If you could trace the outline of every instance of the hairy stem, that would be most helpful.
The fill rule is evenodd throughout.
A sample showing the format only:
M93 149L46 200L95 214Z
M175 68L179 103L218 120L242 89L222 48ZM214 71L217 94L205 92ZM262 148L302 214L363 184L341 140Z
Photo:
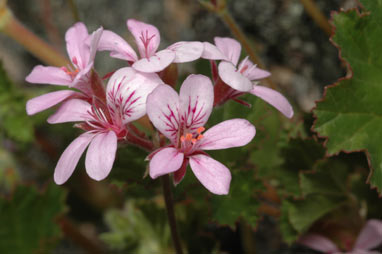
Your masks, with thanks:
M163 193L165 201L168 219L170 227L173 242L175 250L177 254L181 254L183 253L177 228L174 210L174 205L170 184L170 179L168 174L167 174L163 176L162 177Z
M0 31L7 35L11 38L16 41L36 57L46 64L56 66L65 66L69 64L68 60L59 53L52 47L48 44L42 40L29 30L18 20L13 15L7 6L3 6L0 10L0 20L1 22Z
M318 26L328 35L330 36L331 34L332 29L327 19L317 6L313 1L314 0L300 0L307 12Z

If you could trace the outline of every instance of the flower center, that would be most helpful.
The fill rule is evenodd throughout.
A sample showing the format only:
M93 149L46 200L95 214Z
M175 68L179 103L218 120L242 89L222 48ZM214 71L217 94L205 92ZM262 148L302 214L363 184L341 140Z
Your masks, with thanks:
M197 142L203 138L203 136L201 133L206 129L203 127L199 127L197 130L197 132L193 134L191 133L186 133L186 134L181 136L180 139L181 149L185 154L189 154L192 153L196 150L197 150Z
M72 62L75 68L73 69L69 64L66 68L65 66L61 67L62 72L63 71L73 79L74 79L79 72L79 68L77 59L78 58L74 57L72 58Z

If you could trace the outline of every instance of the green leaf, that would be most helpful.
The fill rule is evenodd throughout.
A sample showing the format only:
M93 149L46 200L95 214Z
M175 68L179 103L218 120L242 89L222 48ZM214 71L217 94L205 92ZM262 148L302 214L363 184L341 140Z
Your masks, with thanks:
M258 197L256 196L257 192L263 189L262 183L254 177L254 172L251 170L237 170L233 172L229 195L225 196L217 196L215 195L211 198L213 218L220 224L228 225L233 228L238 220L242 219L251 226L255 227L260 216L258 210L260 203Z
M320 194L313 194L308 196L303 200L283 200L282 205L282 215L280 219L280 230L282 234L285 241L290 244L298 238L298 236L305 232L316 221L321 218L325 215L344 204L344 199L341 197L324 196Z
M278 189L281 194L287 195L291 195L297 197L302 196L300 185L300 172L312 170L316 162L324 157L325 150L321 144L312 139L295 138L290 140L288 144L283 147L281 151L282 157L284 158L284 162L281 167L278 167L272 170L273 179L276 180Z
M336 85L327 87L324 101L318 103L314 113L317 118L314 128L320 135L328 138L327 145L328 153L332 155L342 151L355 151L366 150L370 161L372 173L369 179L372 186L377 187L382 194L382 132L378 130L382 129L382 109L381 105L382 91L382 26L379 25L382 18L382 2L374 0L363 0L362 3L365 8L361 17L355 10L337 13L332 17L336 32L332 39L340 48L341 57L349 64L353 73L352 78L340 80Z
M0 64L0 126L0 130L4 131L7 136L20 142L28 142L33 140L33 124L31 119L27 116L25 108L26 103L26 99L24 95L19 91L18 92L16 88L9 79L1 63Z
M152 202L134 200L132 199L126 202L125 207L121 210L114 209L110 210L106 213L105 220L111 231L100 235L101 239L109 245L111 249L140 254L149 253L169 253L173 252L169 249L170 235L170 231L168 226L165 212Z
M18 186L11 199L0 198L0 219L1 223L0 234L0 253L10 253L27 254L34 253L38 251L49 252L47 250L52 248L55 241L60 235L60 229L55 222L56 217L62 214L65 210L65 206L64 202L66 195L63 189L51 183L44 192L40 193L35 187L29 186Z

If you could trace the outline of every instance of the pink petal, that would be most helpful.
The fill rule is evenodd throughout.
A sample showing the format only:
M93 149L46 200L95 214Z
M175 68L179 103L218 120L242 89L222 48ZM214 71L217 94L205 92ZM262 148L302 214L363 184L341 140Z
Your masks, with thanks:
M26 105L26 110L28 115L32 115L47 109L54 106L68 98L75 95L80 95L80 94L74 91L68 90L60 90L62 91L57 91L49 93L33 98L29 100L28 101Z
M259 97L274 107L287 117L292 118L294 114L293 109L291 105L285 97L280 93L272 89L266 87L260 86L255 85L251 91L249 92L252 94Z
M175 53L171 50L166 49L158 52L148 58L143 58L135 62L132 66L135 69L142 72L150 73L162 71L164 69L174 61L175 57Z
M239 71L251 81L258 80L266 78L270 76L270 73L266 71L256 67L249 59L248 55L240 64L238 68Z
M55 67L38 65L34 67L31 73L26 77L26 81L30 83L49 84L59 85L63 85L63 86L71 84L72 80L72 78L64 71L61 68Z
M65 150L61 156L56 166L54 174L54 180L58 185L65 183L72 174L81 156L88 145L94 136L93 134L83 133L70 144Z
M138 58L135 52L129 44L122 38L118 35L113 32L108 30L104 30L98 46L98 50L103 51L110 51L110 56L128 61L134 62L138 60Z
M107 133L101 133L96 135L90 144L87 152L86 157L85 163L86 171L91 178L98 181L102 180L107 177L111 170L114 162L117 148L117 136L112 130Z
M234 147L238 147L243 146L249 143L254 137L256 133L255 127L248 121L244 119L230 119L222 122L214 126L207 130L204 134L199 148L205 150L211 150L224 149Z
M231 178L231 174L228 168L227 169L224 165L208 156L200 154L198 155L194 155L189 158L191 168L196 177L202 184L205 187L211 192L218 195L224 195L228 194L230 185Z
M234 66L236 66L238 62L240 56L241 50L241 46L239 42L231 38L229 38L215 37L214 40L217 47L226 57Z
M154 55L159 46L160 42L160 35L158 30L155 26L138 21L134 19L127 19L127 26L129 30L135 38L140 54L142 58L149 58Z
M93 66L95 57L100 40L102 35L104 31L102 27L100 27L100 28L93 32L90 37L90 55L88 61L88 65L89 65Z
M120 69L113 74L109 80L107 87L107 101L110 112L114 119L120 119L123 124L136 120L146 114L146 101L147 97L159 84L163 84L163 82L156 73L141 73L136 71L130 67L126 67Z
M298 240L298 242L302 245L306 246L314 250L326 253L330 253L339 252L339 250L335 244L327 238L317 234L307 234Z
M187 42L181 41L183 42L178 42L174 44L173 44L167 48L175 52L175 58L173 62L175 63L179 63L190 62L199 59L203 53L204 47L203 43L195 41L193 42Z
M184 154L179 152L177 149L173 148L169 147L171 148L165 148L160 151L154 155L150 162L150 176L154 179L160 176L177 171L181 166L183 162L184 156Z
M85 68L88 64L90 53L90 49L86 44L86 40L89 35L86 27L83 23L79 22L68 29L65 36L66 42L67 51L72 63L75 58L78 64L81 69Z
M201 57L205 59L214 60L228 60L224 54L214 45L208 42L204 42L204 49Z
M182 85L180 89L180 105L182 121L185 125L184 128L189 131L193 132L206 123L210 115L212 110L214 97L213 86L211 80L207 77L203 75L189 75Z
M361 231L358 237L354 246L355 249L365 250L369 250L374 248L382 244L382 221L380 220L372 219L367 221L367 222Z
M247 92L251 90L253 86L252 82L246 77L239 72L237 70L233 64L229 62L223 61L219 64L218 69L219 75L222 80L228 85L234 89L243 92Z
M159 85L147 98L147 104L146 102L147 112L148 116L155 127L164 135L171 140L173 144L176 144L180 121L179 116L179 97L173 88L167 85Z
M88 112L91 112L91 105L87 102L83 100L77 99L70 99L63 103L57 111L47 119L48 123L53 124L68 122L85 121L91 118Z

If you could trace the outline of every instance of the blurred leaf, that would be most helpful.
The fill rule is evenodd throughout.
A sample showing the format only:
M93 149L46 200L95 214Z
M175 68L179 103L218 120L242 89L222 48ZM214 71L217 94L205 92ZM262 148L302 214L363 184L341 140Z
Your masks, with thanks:
M219 224L226 225L234 228L235 224L239 219L243 219L247 223L253 227L255 227L260 216L258 210L260 203L258 198L255 194L264 188L260 181L255 179L253 170L236 170L232 172L232 178L229 195L225 196L219 196L215 195L211 197L213 219L217 221Z
M122 251L121 253L135 253L139 254L152 253L170 253L169 245L170 237L170 232L167 223L166 214L153 203L135 201L132 199L127 201L123 210L119 210L113 209L107 212L105 217L106 223L110 227L110 232L104 233L100 236L103 241L109 245L111 249ZM145 205L147 210L142 210L142 202L144 207Z
M282 194L287 195L292 195L296 197L301 196L300 179L299 177L300 171L307 171L312 170L314 165L318 160L324 158L325 150L322 145L311 139L293 138L295 139L291 139L287 146L286 145L282 148L281 152L284 162L281 167L277 167L272 171L273 179L277 180L278 189Z
M26 99L24 95L15 87L9 79L1 63L0 64L0 130L5 132L7 136L20 142L28 142L33 140L33 124L31 119L27 116L25 108L26 103Z
M39 251L46 253L52 248L54 243L60 235L60 229L54 220L65 211L65 205L64 203L66 195L64 189L59 187L54 184L50 184L41 194L34 186L18 186L10 199L4 198L0 198L0 219L1 223L0 234L0 253L9 253L26 254L35 253Z
M312 194L307 196L304 200L283 200L282 205L282 215L280 219L280 228L284 239L287 243L291 243L297 239L299 235L303 233L316 221L328 213L332 211L340 206L345 203L342 197L325 196L318 194Z
M366 149L370 160L370 166L373 170L369 179L371 185L378 188L382 194L382 132L378 130L382 129L382 109L381 105L382 91L382 60L382 26L378 25L382 17L382 2L373 0L363 0L362 3L365 8L361 16L354 10L338 13L333 16L333 23L336 31L332 39L340 49L340 56L349 63L352 73L352 78L340 80L336 85L327 87L325 99L318 103L314 112L317 118L314 128L320 135L328 138L327 145L328 153L332 155L342 151L358 151Z

